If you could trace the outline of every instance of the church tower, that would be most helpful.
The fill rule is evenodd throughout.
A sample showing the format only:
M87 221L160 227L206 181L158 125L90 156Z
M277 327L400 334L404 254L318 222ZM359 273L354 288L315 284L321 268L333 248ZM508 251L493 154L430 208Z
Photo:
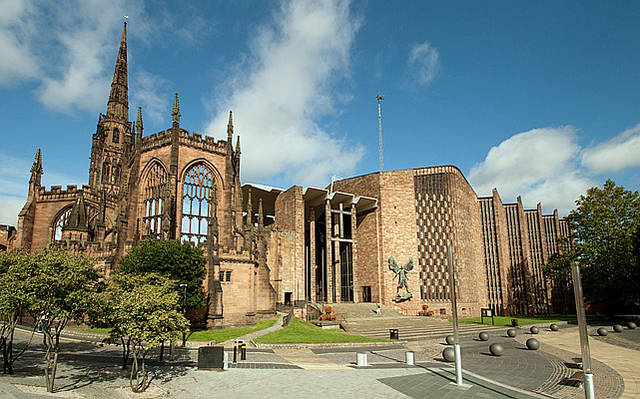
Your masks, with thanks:
M133 148L134 142L132 131L132 124L128 119L129 108L128 99L127 52L127 25L125 21L120 45L115 64L115 68L108 101L106 114L100 114L96 131L93 135L89 179L89 185L96 190L103 191L108 195L118 195L123 182L124 170L127 166L127 161Z

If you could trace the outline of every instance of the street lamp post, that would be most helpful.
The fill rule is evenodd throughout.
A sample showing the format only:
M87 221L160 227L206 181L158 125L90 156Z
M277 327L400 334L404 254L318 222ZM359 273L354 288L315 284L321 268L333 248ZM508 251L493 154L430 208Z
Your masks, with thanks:
M580 342L581 346L582 364L584 376L584 381L585 399L595 399L593 376L591 369L591 361L587 330L587 326L584 305L584 300L581 279L581 274L578 262L572 262L572 274L579 332Z
M186 304L187 288L187 284L185 283L180 283L179 286L184 289L183 290L183 306L182 311L184 316L186 317ZM187 333L183 332L182 337L183 337L182 342L182 343L183 348L186 344L186 334Z
M456 385L461 386L463 385L461 362L461 355L459 342L458 327L457 300L455 286L455 271L453 255L453 247L449 246L448 250L449 276L450 290L453 322L454 342L455 373L456 379Z

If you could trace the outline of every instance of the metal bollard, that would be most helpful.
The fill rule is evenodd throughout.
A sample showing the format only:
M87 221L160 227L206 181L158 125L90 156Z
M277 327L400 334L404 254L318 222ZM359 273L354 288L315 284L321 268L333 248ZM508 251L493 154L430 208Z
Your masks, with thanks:
M357 366L360 367L368 366L366 353L362 353L358 352L357 355Z
M238 345L237 341L234 342L233 353L233 364L237 364L237 353Z
M407 365L415 365L415 353L412 351L406 351L405 354L405 361Z
M242 341L240 341L239 350L240 348L240 360L246 360L246 343L245 343Z
M229 353L225 351L224 353L223 362L223 370L228 370L229 362Z

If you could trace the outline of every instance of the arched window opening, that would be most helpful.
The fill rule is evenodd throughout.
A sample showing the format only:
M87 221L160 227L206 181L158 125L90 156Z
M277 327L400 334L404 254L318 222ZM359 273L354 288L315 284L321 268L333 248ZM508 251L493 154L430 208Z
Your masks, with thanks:
M161 238L162 218L165 206L163 197L165 188L167 181L167 174L164 168L159 162L155 161L148 171L145 182L144 193L144 212L143 223L144 229L143 236L149 238Z
M209 208L215 206L215 185L213 173L204 163L199 163L190 168L185 175L183 182L182 218L181 225L181 238L182 242L189 241L197 246L205 242L207 238L207 231L210 212L215 210Z
M62 241L62 231L63 227L67 224L72 208L70 207L60 214L54 222L53 228L54 238L53 236L54 241Z
M119 143L120 133L118 129L116 128L114 128L112 138L113 143Z
M59 213L53 224L53 241L62 241L62 232L65 227L69 221L69 219L72 209L72 205L67 208ZM90 220L88 226L92 229L95 222L94 220L97 216L99 212L97 208L93 206L87 206L86 210L87 214L87 219Z
M103 163L102 174L102 183L109 183L110 181L110 164L109 162L105 162Z

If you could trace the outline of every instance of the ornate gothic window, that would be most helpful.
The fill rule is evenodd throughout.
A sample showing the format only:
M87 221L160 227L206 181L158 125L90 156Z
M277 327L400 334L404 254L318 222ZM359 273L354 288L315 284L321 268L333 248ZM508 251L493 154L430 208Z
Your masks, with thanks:
M144 190L144 199L143 203L145 208L143 220L144 231L142 236L154 238L161 238L162 217L164 210L164 192L167 180L167 174L160 162L154 161L149 170L146 176Z
M215 206L215 185L213 173L204 163L199 163L190 168L185 175L183 182L182 216L181 229L181 241L192 241L194 245L198 245L206 241L207 237L207 230L210 211L210 206Z
M113 131L113 134L112 139L113 143L119 143L119 138L120 136L119 131L116 127Z
M72 208L70 207L65 210L61 212L54 222L53 227L53 237L54 241L58 241L62 240L62 231L63 227L67 224Z

